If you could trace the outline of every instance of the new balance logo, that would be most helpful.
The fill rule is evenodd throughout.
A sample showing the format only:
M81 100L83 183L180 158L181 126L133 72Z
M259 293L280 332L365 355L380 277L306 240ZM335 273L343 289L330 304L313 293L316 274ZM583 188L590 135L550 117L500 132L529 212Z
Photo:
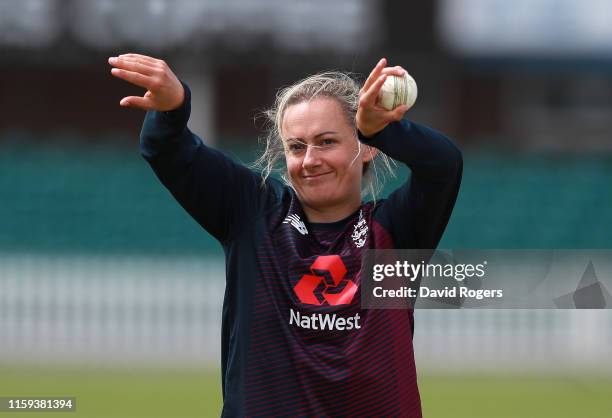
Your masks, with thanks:
M300 234L304 235L308 234L307 228L306 227L304 223L300 218L298 215L294 214L287 216L283 222L283 224L285 224L290 223Z
M345 279L347 270L340 256L336 255L331 255L327 256L319 256L310 267L311 274L305 274L294 287L294 291L301 303L311 305L322 305L327 304L332 306L350 304L358 288L356 284L351 280Z

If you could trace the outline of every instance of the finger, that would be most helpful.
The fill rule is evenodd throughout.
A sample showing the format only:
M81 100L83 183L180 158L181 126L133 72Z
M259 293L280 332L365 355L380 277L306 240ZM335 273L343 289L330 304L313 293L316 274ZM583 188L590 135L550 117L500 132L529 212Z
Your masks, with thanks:
M121 54L118 58L139 63L154 68L160 68L164 66L165 62L161 60L151 57L145 55L135 54Z
M152 84L152 80L150 77L134 72L117 68L111 69L111 74L116 77L136 85L147 89L151 88Z
M157 68L161 67L161 61L151 60L146 59L135 56L123 56L119 55L121 56L115 57L121 60L123 60L127 62L134 62L139 63L143 65L146 65L152 68Z
M118 56L124 58L129 58L144 62L146 62L152 64L157 64L161 61L159 60L149 56L138 54L130 53L126 53L128 54L122 54Z
M409 110L409 106L407 105L401 105L390 111L390 118L393 120L398 121L402 119L407 111Z
M142 59L126 57L116 57L119 59L123 61L124 62L133 63L137 63L148 67L152 69L156 69L160 68L160 65L149 61L142 60Z
M146 75L152 75L158 70L155 68L150 66L133 60L115 57L111 57L107 62L117 68L118 68Z
M367 91L371 86L377 79L381 73L385 66L387 62L385 58L382 58L376 65L368 77L362 89L363 91Z
M399 66L394 66L396 67L387 67L382 70L383 74L399 76L403 76L406 72L403 68Z
M361 102L368 105L374 106L376 103L378 94L387 77L387 74L381 74L366 92L362 95Z
M149 99L145 97L133 96L129 96L124 98L119 102L122 107L127 107L136 108L144 110L153 110L153 102Z

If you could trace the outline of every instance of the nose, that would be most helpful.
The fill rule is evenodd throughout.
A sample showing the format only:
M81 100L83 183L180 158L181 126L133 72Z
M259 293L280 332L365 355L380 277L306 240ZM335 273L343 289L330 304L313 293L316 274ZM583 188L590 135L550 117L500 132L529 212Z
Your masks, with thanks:
M319 154L316 149L312 146L307 146L306 152L302 163L303 168L308 169L314 167L315 167L320 164L319 155Z

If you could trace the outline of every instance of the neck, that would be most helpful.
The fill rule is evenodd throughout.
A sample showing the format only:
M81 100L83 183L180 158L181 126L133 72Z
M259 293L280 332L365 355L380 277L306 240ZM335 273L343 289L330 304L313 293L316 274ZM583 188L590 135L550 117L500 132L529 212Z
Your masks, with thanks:
M314 223L332 223L343 219L349 216L357 210L360 206L361 203L360 200L332 207L318 208L313 208L302 202L303 209L309 222Z

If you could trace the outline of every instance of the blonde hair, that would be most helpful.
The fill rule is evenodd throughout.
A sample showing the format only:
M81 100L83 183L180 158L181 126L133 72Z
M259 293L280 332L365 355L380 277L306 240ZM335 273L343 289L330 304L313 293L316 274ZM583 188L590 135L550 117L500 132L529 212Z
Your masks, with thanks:
M350 75L342 72L333 71L314 74L289 86L281 89L277 94L274 106L263 112L266 123L265 136L259 140L265 144L265 150L252 166L261 170L263 182L274 172L278 173L287 185L292 186L284 163L278 164L284 157L284 146L281 134L284 114L288 107L320 97L327 97L335 99L341 107L347 122L354 130L357 142L357 129L355 119L358 107L360 86ZM362 196L371 195L374 201L382 188L387 175L394 176L393 161L387 156L379 151L374 159L364 164L362 187Z

